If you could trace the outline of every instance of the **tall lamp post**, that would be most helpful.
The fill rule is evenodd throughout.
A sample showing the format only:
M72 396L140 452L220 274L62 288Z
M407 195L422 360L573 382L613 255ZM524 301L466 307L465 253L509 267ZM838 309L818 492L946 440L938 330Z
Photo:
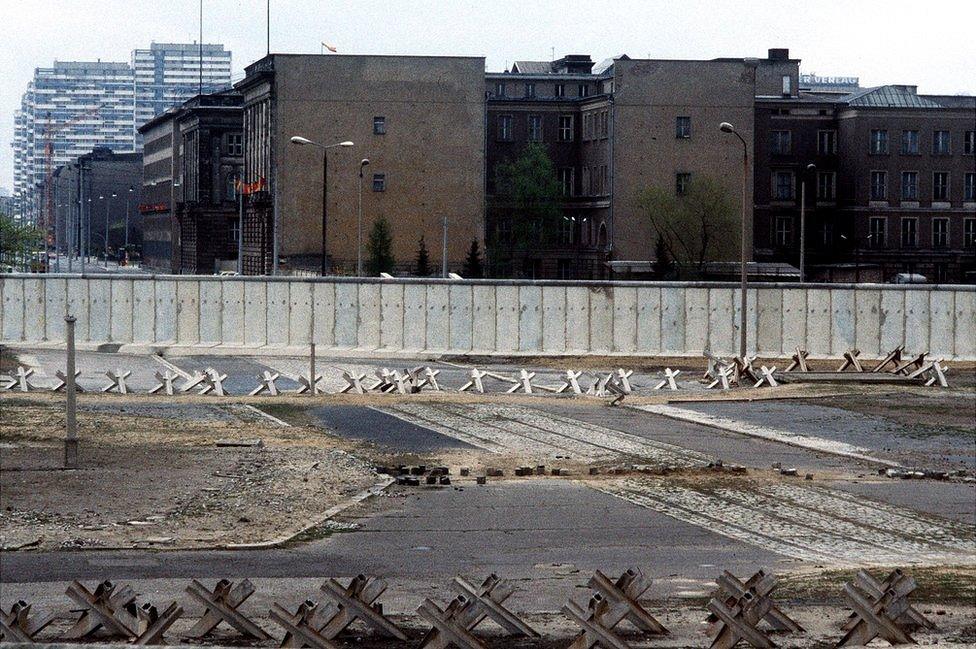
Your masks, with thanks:
M743 148L742 208L741 217L740 248L740 290L741 294L740 317L740 338L739 353L740 357L745 358L747 350L747 265L746 244L747 238L746 227L749 166L748 153L748 147L746 142L731 123L723 122L720 125L720 130L725 133L730 133L736 136L742 144Z
M129 242L129 214L130 204L134 188L130 185L128 188L126 196L125 225L125 248L127 253Z
M811 163L806 166L804 173L801 174L801 199L800 210L799 265L800 283L805 283L805 251L806 247L805 243L806 229L805 213L806 203L806 175L815 172L816 168L815 164Z
M360 163L359 172L358 205L357 230L357 276L362 277L362 218L363 214L362 207L363 185L364 170L370 163L369 159L363 158Z
M302 146L312 146L320 148L323 153L323 191L322 206L321 229L322 234L321 247L321 275L325 276L327 272L326 246L327 236L327 202L328 186L327 182L328 178L328 150L332 148L341 147L350 147L355 144L350 141L345 141L338 143L327 145L315 142L300 136L294 136L290 138L290 143Z

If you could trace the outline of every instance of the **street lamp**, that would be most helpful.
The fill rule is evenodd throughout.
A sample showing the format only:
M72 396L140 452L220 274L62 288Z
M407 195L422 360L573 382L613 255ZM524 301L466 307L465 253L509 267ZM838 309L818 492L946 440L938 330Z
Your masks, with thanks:
M370 163L369 159L365 158L361 160L359 169L358 208L357 231L357 276L362 276L362 206L363 184L364 170Z
M108 252L109 230L109 210L111 201L117 197L117 194L113 191L106 201L105 206L105 227L104 244L103 248L104 252L104 262L107 271L108 263Z
M292 144L303 146L314 146L320 148L323 153L323 184L322 221L321 225L322 231L321 252L322 256L321 263L321 275L325 277L327 269L326 251L327 229L327 193L328 161L327 154L329 149L337 147L350 147L355 144L350 141L345 141L329 145L324 145L300 136L294 136L289 139Z
M134 188L130 185L128 188L126 196L125 225L125 245L126 253L128 248L129 242L129 214L130 204Z
M806 200L805 196L806 178L806 173L801 173L801 194L800 217L800 240L799 263L800 283L805 283L805 235L806 231L805 218L805 212ZM810 163L805 167L805 172L812 173L816 170L816 164Z
M747 345L747 288L746 245L746 226L749 165L748 158L748 147L746 142L731 123L723 122L720 125L720 130L725 133L730 133L736 136L742 144L743 148L742 208L741 217L740 250L740 258L741 274L740 279L741 289L740 336L739 355L744 359L746 355Z

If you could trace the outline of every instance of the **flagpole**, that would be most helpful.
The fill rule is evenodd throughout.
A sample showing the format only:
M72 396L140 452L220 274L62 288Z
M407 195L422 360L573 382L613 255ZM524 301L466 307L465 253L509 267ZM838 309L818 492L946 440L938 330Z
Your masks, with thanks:
M267 0L266 23L267 51L267 55L270 55L270 4L271 4L270 0Z
M203 0L200 0L199 5L199 75L198 94L202 96L203 76Z

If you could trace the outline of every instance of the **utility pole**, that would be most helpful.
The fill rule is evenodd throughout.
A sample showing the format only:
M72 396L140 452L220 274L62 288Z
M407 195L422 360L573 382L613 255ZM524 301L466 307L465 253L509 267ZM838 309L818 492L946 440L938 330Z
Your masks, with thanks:
M76 318L72 315L65 315L67 346L66 375L66 434L64 450L64 465L66 469L76 469L78 465L78 448L76 414L75 354L75 328Z

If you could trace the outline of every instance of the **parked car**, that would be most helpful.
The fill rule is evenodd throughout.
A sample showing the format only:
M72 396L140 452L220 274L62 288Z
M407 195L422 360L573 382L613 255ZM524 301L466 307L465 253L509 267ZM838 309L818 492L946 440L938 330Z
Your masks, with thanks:
M913 273L897 273L892 279L890 283L897 284L925 284L929 282L924 275Z

